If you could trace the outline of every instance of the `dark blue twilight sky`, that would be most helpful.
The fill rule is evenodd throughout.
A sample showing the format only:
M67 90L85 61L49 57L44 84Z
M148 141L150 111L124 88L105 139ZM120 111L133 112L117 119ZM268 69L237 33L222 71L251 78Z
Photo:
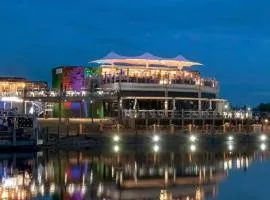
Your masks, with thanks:
M101 57L110 51L115 51L121 54L132 55L137 55L147 51L159 56L172 57L181 54L190 59L201 62L205 65L199 68L204 76L214 76L221 81L221 95L235 104L244 104L254 105L262 101L270 101L270 2L265 0L137 0L8 0L2 0L0 7L0 23L1 27L0 38L0 75L24 76L35 80L39 79L51 81L51 68L58 65L87 65L88 61Z

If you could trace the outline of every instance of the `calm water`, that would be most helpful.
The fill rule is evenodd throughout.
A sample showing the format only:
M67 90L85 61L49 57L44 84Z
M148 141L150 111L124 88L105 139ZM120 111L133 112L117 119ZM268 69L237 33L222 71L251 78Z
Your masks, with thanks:
M137 148L123 149L112 146L105 152L97 149L80 151L76 150L49 151L26 153L0 153L0 174L2 181L0 191L1 199L70 199L74 200L103 199L176 199L182 200L223 199L269 199L268 193L268 187L270 175L270 168L269 153L264 145L258 144L258 149L250 149L243 152L230 148L217 149L211 152L196 148L196 145L186 150L167 151L149 143L154 148L146 149Z

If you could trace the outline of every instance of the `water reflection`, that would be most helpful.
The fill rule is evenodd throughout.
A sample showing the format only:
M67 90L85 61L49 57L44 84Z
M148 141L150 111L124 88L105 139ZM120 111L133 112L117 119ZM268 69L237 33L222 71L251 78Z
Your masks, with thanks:
M39 199L43 198L50 199L158 199L201 200L210 197L215 198L218 192L218 184L227 177L232 169L246 171L255 159L260 158L267 155L267 151L255 153L253 150L247 153L232 151L200 152L195 149L188 152L160 152L156 150L143 153L131 152L125 153L105 152L83 151L47 151L36 153L22 153L0 154L0 172L1 180L0 195L2 199Z

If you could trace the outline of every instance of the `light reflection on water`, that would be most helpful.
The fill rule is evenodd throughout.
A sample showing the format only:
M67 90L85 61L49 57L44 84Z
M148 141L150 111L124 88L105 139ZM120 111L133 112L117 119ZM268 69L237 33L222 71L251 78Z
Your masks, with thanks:
M231 170L240 170L245 172L256 160L262 160L269 155L265 148L256 152L252 150L244 152L238 152L235 148L231 149L221 149L214 151L202 151L196 147L195 143L190 145L190 150L186 151L170 151L172 152L150 150L143 152L138 152L131 150L123 149L116 151L104 152L96 150L74 151L47 151L35 153L18 153L0 154L0 174L1 178L0 197L8 199L100 199L161 199L200 200L217 197L219 190L219 185L222 181L227 179Z

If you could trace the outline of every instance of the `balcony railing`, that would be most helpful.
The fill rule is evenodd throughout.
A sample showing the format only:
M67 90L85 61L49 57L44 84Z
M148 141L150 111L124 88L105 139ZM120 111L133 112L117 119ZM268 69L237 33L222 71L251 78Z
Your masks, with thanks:
M227 112L207 111L188 111L160 110L133 110L129 109L131 110L123 110L123 117L131 118L144 119L150 118L151 119L173 118L172 119L176 118L182 119L180 118L187 119L248 119L252 118L252 113L247 111L233 111Z
M105 84L122 83L131 83L150 84L170 85L192 85L203 86L213 88L217 88L219 84L218 85L218 81L208 78L204 79L200 78L194 79L196 78L178 78L164 79L160 78L144 77L139 78L137 77L117 76L114 76L110 77L103 77L101 81L101 84Z
M0 97L21 97L21 98L25 97L29 98L34 97L86 97L90 96L93 97L112 96L116 96L117 92L115 91L99 91L93 92L82 90L84 91L77 92L79 91L68 90L61 92L60 92L56 90L41 90L37 91L33 91L17 92L11 92L13 93L5 92L0 92Z

